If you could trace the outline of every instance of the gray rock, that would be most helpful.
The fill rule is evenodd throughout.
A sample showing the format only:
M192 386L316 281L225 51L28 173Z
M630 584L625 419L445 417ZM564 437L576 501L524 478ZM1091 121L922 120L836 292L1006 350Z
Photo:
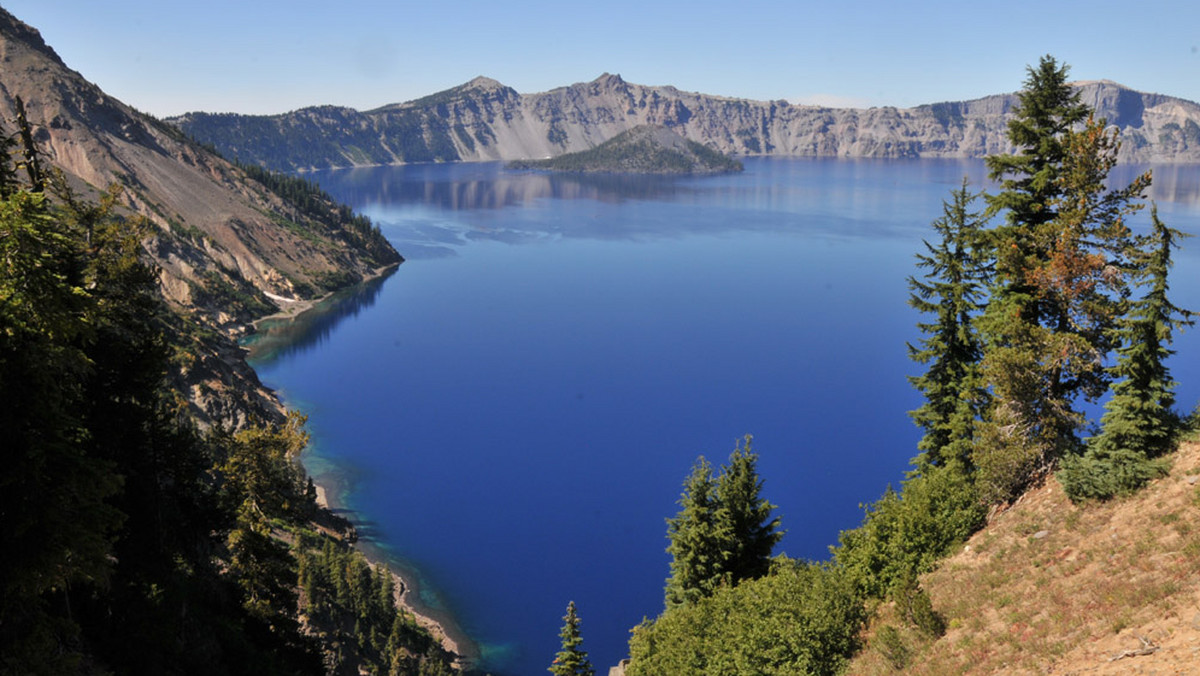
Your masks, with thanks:
M539 159L590 149L640 124L666 126L686 138L726 154L743 155L897 158L932 157L964 158L1013 151L1006 132L1018 96L999 94L969 101L935 103L911 108L832 108L775 101L743 100L626 82L618 75L605 74L590 82L578 83L540 93L524 94L485 77L424 98L364 112L322 105L273 116L220 115L192 113L167 120L200 141L212 143L225 154L282 171L319 167L439 161L481 161ZM1075 82L1084 102L1096 107L1096 114L1121 129L1121 161L1199 162L1200 104L1178 98L1139 92L1109 81ZM315 158L311 138L322 138L321 156Z

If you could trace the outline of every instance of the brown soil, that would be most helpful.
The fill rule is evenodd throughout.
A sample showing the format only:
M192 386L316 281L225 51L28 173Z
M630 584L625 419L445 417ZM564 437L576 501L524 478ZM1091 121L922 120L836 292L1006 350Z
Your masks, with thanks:
M945 616L949 628L944 637L931 642L907 627L899 631L908 653L905 669L895 669L895 649L889 652L875 639L851 665L850 674L1200 674L1200 442L1191 441L1174 454L1172 472L1135 496L1102 504L1073 506L1055 479L1027 494L1012 508L994 517L963 549L921 580L936 609ZM902 627L891 608L882 608L873 628L886 624Z

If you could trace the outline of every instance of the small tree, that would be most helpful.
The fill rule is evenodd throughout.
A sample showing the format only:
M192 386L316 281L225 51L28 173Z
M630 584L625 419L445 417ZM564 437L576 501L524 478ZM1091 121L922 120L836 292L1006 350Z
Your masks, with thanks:
M760 496L763 483L756 470L757 456L751 449L752 437L748 434L731 455L728 464L717 478L716 487L717 500L720 507L716 517L726 525L719 530L728 536L726 569L730 583L735 585L745 579L756 579L769 573L772 551L784 534L779 528L781 519L770 515L776 507Z
M924 335L918 347L908 345L909 356L915 362L928 365L926 373L908 380L925 396L926 404L909 414L925 434L917 446L921 453L916 462L919 473L958 459L964 470L969 468L975 424L987 402L987 394L981 383L979 364L982 357L982 342L974 325L989 274L989 265L981 236L984 220L969 208L979 195L970 192L965 178L961 187L952 193L952 201L943 203L943 216L931 224L939 239L935 245L924 241L927 254L917 254L917 266L927 270L923 278L909 277L910 306L922 313L934 316L932 321L919 323L918 327Z
M683 492L678 502L681 507L680 513L668 520L668 552L672 557L666 588L666 604L668 608L686 604L709 595L726 581L729 536L726 520L718 518L719 503L711 464L700 456L685 482Z
M1141 285L1150 287L1142 299L1134 302L1114 333L1120 341L1118 363L1109 371L1120 380L1113 386L1113 395L1101 420L1102 432L1090 440L1084 456L1066 459L1059 477L1072 499L1105 498L1135 490L1162 472L1162 466L1152 460L1169 449L1179 428L1179 417L1171 410L1174 403L1174 384L1164 361L1173 351L1168 348L1173 331L1192 324L1192 313L1175 306L1167 297L1171 250L1184 235L1160 222L1156 207L1152 211L1152 231L1145 239L1145 247L1131 254Z
M779 529L780 519L770 517L774 506L760 496L762 484L756 469L757 455L751 450L751 437L747 435L731 455L727 464L715 479L711 466L703 457L699 458L684 486L684 492L679 501L682 509L674 518L668 520L668 552L672 555L671 574L666 586L666 604L669 609L709 596L722 586L732 586L744 580L761 577L769 571L772 550L784 534Z
M564 617L564 624L560 632L561 647L548 671L557 676L594 676L594 671L585 651L580 648L582 640L575 604L572 600L567 607L567 613Z

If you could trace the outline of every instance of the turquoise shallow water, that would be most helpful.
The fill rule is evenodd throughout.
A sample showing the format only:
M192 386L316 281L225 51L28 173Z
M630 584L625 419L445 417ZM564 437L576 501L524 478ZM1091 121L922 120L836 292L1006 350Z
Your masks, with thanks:
M915 373L904 344L917 338L904 282L930 222L965 174L980 185L984 170L976 161L751 160L745 174L699 179L575 178L503 171L498 165L430 165L317 173L313 176L329 191L374 219L409 261L388 277L297 326L254 362L262 378L310 416L315 452L309 467L338 481L365 534L420 576L424 602L451 615L480 646L489 669L502 674L543 674L558 646L557 632L568 600L578 604L587 648L602 671L623 656L630 626L660 611L667 567L665 519L674 513L682 481L698 454L723 461L743 434L753 433L767 498L779 505L787 535L779 548L792 556L823 559L840 530L857 525L865 503L902 478L919 434L905 413L920 403L904 377ZM1193 167L1156 168L1159 214L1175 227L1200 233L1200 171ZM1188 408L1200 400L1200 342L1191 331L1182 338L1174 369ZM1200 308L1200 242L1180 255L1174 286L1179 304Z

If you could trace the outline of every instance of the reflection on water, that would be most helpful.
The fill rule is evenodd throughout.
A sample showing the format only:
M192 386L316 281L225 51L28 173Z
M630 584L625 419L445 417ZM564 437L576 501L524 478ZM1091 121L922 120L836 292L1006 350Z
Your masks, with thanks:
M284 318L263 321L258 327L258 331L243 340L243 346L249 348L249 359L257 366L268 364L277 359L305 352L325 342L341 320L355 316L375 303L385 280L395 272L394 268L375 278L337 293L294 318Z
M315 172L313 176L322 186L350 204L397 203L421 204L446 211L493 209L527 205L542 199L587 199L610 203L618 203L632 199L668 199L685 188L674 176L655 176L560 174L532 171L507 171L495 162L462 165L415 165L371 167Z
M983 165L979 160L786 160L747 158L743 174L698 177L676 176L558 174L507 170L499 163L409 165L314 172L311 176L333 195L372 218L407 259L423 259L451 256L474 240L522 244L565 238L622 241L673 239L693 235L793 232L844 237L905 235L913 227L925 227L928 222L900 223L879 216L894 213L939 213L938 204L926 205L929 185L946 185L946 195L967 177L974 186L987 187ZM639 218L622 218L617 211L633 201L639 204ZM878 230L881 220L894 229L890 233ZM593 203L583 210L570 205L583 201Z
M1148 199L1160 202L1171 202L1193 206L1200 206L1200 167L1193 165L1156 165L1152 167L1144 165L1138 165L1141 170L1151 169L1153 173L1153 181L1147 195Z

